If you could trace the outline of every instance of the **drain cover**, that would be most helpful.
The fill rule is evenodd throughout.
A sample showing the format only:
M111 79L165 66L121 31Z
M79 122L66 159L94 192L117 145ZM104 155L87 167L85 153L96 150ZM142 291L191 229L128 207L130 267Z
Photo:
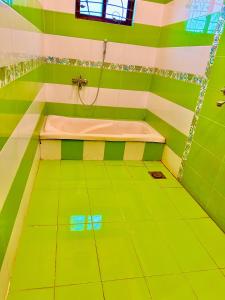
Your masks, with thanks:
M153 171L148 173L155 179L166 179L166 176L160 171Z

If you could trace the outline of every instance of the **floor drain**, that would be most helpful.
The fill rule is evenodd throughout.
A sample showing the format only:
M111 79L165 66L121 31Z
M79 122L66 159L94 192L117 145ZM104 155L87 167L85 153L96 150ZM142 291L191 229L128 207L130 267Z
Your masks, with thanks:
M166 179L166 176L160 171L153 171L148 173L155 179Z

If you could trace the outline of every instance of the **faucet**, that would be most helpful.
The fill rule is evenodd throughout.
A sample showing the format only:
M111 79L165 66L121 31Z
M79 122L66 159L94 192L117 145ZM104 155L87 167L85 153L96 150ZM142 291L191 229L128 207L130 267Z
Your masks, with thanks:
M77 85L79 89L83 89L81 88L85 86L88 84L88 80L83 78L82 78L81 74L78 78L74 78L72 79L72 83L73 85Z
M218 107L222 107L225 103L225 100L220 100L216 102L216 104ZM220 92L224 95L225 95L225 87L221 89Z
M225 104L225 100L220 100L222 101L217 101L216 105L219 107L221 107Z

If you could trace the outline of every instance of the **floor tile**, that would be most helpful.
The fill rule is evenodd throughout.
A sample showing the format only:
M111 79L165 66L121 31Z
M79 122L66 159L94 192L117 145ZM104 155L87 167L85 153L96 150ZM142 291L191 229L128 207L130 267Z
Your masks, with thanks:
M56 273L56 285L78 284L81 283L96 282L100 280L99 273L98 263L97 258L94 238L93 231L88 229L87 224L75 224L68 226L60 226L58 231L57 248Z
M130 233L138 256L145 276L159 275L168 274L179 273L180 270L175 258L169 248L166 244L157 224L158 223L152 222L139 222L135 223L130 223Z
M39 190L33 190L31 197L26 219L26 224L29 225L57 225L58 202L59 198L59 191L55 190L41 190L37 189Z
M80 180L85 179L84 166L83 162L81 161L62 160L61 163L61 180Z
M159 188L152 188L151 191L146 192L148 193L143 197L146 205L151 213L152 216L154 220L181 219L182 217L178 210L176 208L173 204L168 198L165 193L164 191L165 190L158 187Z
M127 167L126 166L122 166L112 165L111 166L107 165L106 168L108 175L111 180L128 180L132 179L131 174L129 172Z
M157 300L195 300L197 299L189 283L184 277L184 276L180 274L178 275L154 276L146 278L148 283L150 292L152 296L152 299Z
M137 180L142 180L151 181L152 179L149 174L148 171L145 166L141 166L137 167L128 165L128 170L131 175L132 179Z
M112 300L116 299L155 300L159 299L172 300L180 299L225 300L225 241L224 234L160 162L125 161L41 161L29 207L13 270L9 300L53 300L53 292L51 288L54 284L56 271L56 300L73 299L83 299ZM163 171L167 178L165 181L154 180L148 174L149 170ZM104 298L102 287L101 278L104 286ZM60 225L57 230L57 220Z
M217 269L215 264L205 249L201 244L196 237L193 232L185 222L186 221L167 221L163 222L160 222L160 227L181 268L183 272L199 271L202 270Z
M39 164L38 175L42 176L46 178L59 178L60 174L60 167L61 161L57 160L51 161L45 160L41 160Z
M141 270L136 254L129 235L124 223L105 223L100 230L95 232L98 253L100 265L101 275L103 280L112 280L137 277L143 276Z
M85 165L85 178L87 181L92 180L105 180L109 178L106 169L107 168L103 165Z
M55 293L55 300L65 300L69 299L86 300L90 299L103 300L103 296L102 285L99 283L95 283L91 284L84 284L71 286L57 287Z
M87 187L87 183L85 179L71 180L66 180L62 179L60 182L60 186L59 190L66 190L77 189L75 188L80 189L85 189Z
M128 279L124 280L114 281L105 282L103 285L104 290L105 300L116 300L114 299L121 300L127 299L134 300L149 300L151 299L146 282L144 278L138 278L136 279Z
M197 219L195 220L189 220L188 222L193 230L196 234L199 240L204 246L206 248L210 255L216 263L219 268L225 268L225 235L217 226L211 219Z
M145 167L145 165L144 161L131 161L128 160L124 161L125 165L135 167L135 166L140 167Z
M128 190L124 191L117 191L114 196L116 200L119 204L118 206L123 216L126 221L141 221L148 220L152 219L151 213L147 205L140 195L136 192L131 190Z
M55 264L56 235L56 228L50 226L48 227L27 227L23 232L19 246L17 254L11 282L11 286L12 290L27 289L49 287L53 286L54 282Z
M8 300L53 300L54 298L54 293L53 288L49 288L47 289L41 289L22 291L14 292L10 293L7 299Z
M190 195L185 189L181 188L165 188L164 191L169 200L170 200L179 212L183 218L200 218L209 217L206 213Z
M91 211L92 215L101 215L102 219L102 222L121 222L125 220L123 212L121 208L121 204L115 196L110 190L106 189L88 189L89 198L91 207Z
M112 186L112 184L110 180L108 179L90 179L92 180L88 179L90 180L86 180L86 184L87 188L94 189L106 189L111 190Z
M216 270L212 270L210 271L196 272L192 273L188 273L184 275L188 280L194 291L196 295L198 300L224 300L225 298L225 277L222 275L220 271Z
M74 188L74 189L70 188L72 189L67 189L63 190L63 188L60 192L59 201L59 206L58 223L61 224L70 224L71 222L71 217L76 216L82 215L86 216L90 215L90 208L88 194L86 189L78 189Z
M39 167L34 186L35 189L44 189L46 190L55 189L55 190L59 188L60 170L60 161L40 161Z

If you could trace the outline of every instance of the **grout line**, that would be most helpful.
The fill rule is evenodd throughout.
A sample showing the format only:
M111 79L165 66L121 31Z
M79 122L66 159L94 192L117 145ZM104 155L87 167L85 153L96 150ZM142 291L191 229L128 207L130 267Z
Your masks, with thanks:
M91 222L92 227L92 231L94 239L95 248L96 254L98 265L100 279L101 283L103 299L105 300L106 299L105 297L104 288L103 284L101 271L100 260L97 246L97 242L95 232L93 228L93 222ZM89 208L91 217L93 215L92 212L92 207L90 199L90 195L88 189L87 190L89 202Z
M59 206L61 191L60 192L61 182L61 177L59 180L58 186L59 184L58 198L57 213L57 217L56 234L56 239L55 256L55 267L54 282L53 299L55 300L56 296L55 294L56 290L56 277L57 261L58 245L58 235L59 227L58 223L59 219ZM60 177L61 175L61 160L60 162Z

